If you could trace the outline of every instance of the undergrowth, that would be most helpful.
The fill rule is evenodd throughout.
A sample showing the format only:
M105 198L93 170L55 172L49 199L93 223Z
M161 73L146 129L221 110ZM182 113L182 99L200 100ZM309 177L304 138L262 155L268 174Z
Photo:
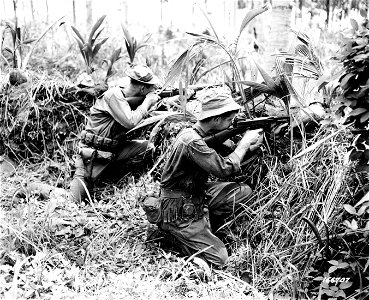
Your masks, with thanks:
M73 298L76 292L98 299L115 295L140 298L191 297L213 299L258 297L263 300L268 294L307 298L329 290L329 284L324 287L324 279L327 275L332 261L336 260L340 263L347 260L342 240L345 235L343 204L353 201L351 168L346 159L347 133L341 131L332 137L337 128L331 126L319 129L313 137L305 142L306 148L331 135L326 142L292 161L282 161L267 150L262 157L260 171L252 174L254 183L254 193L238 215L224 227L227 234L227 247L231 253L229 262L223 270L213 270L206 276L182 256L176 244L167 237L150 235L156 228L147 222L138 202L142 195L160 190L158 178L168 147L176 136L162 130L157 140L163 148L158 147L154 163L139 172L128 171L115 185L108 181L98 184L93 202L83 207L65 201L62 187L54 190L47 201L36 192L18 193L19 187L33 181L48 178L51 185L63 187L67 186L68 178L60 183L61 172L52 172L47 161L36 165L24 163L17 168L16 176L1 179L4 192L1 198L1 240L2 244L1 261L2 296L9 297L15 293L22 297L58 297L62 299ZM189 125L185 123L164 125L171 133ZM358 264L363 264L364 247L355 253ZM238 179L244 182L250 169L244 166L244 175ZM358 289L356 277L349 278L355 283L350 292ZM367 279L362 275L361 286L367 289ZM347 292L349 287L336 290Z

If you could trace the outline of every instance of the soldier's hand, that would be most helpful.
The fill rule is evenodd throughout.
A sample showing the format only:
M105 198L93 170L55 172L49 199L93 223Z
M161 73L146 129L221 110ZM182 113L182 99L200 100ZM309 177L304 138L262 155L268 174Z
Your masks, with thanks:
M246 147L257 146L262 143L263 139L263 129L258 129L254 130L250 130L246 131L239 144L241 147Z
M151 92L147 94L145 98L144 102L146 102L149 107L150 107L156 104L160 98L160 96L155 92Z
M250 145L249 150L252 152L259 148L262 144L264 139L264 134L261 134L259 137L258 141L254 144Z

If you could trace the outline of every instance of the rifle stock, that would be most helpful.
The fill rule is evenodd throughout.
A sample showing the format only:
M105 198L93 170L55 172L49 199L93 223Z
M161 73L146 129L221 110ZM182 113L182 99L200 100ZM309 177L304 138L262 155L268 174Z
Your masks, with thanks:
M269 117L262 117L248 120L244 117L240 117L235 119L231 127L212 135L204 137L204 139L208 146L212 148L216 148L230 138L236 135L244 132L247 130L262 128L269 131L273 127L284 123L288 123L291 117L279 117L271 116Z

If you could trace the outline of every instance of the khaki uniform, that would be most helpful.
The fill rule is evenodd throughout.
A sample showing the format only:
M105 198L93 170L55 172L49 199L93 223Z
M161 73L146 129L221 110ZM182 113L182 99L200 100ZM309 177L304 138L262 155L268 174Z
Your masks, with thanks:
M162 221L157 225L163 230L168 231L177 238L185 252L190 255L202 250L201 256L214 265L222 265L226 263L228 256L224 243L212 233L224 223L225 219L233 214L240 203L244 203L252 192L248 185L231 182L208 182L209 173L219 178L224 178L240 171L240 158L234 153L226 157L222 157L213 149L208 147L203 139L204 133L201 129L195 126L194 128L185 129L180 133L175 142L168 160L164 168L161 179L161 205Z
M114 87L105 92L101 98L97 99L95 104L90 108L90 117L85 127L80 136L80 141L78 147L78 152L75 156L75 174L70 186L71 196L73 200L78 202L86 199L87 195L86 189L91 193L95 182L107 167L112 166L118 162L125 162L131 164L139 163L145 158L150 158L154 147L144 140L135 140L129 141L125 139L126 132L136 126L146 115L147 111L140 106L133 112L119 87Z

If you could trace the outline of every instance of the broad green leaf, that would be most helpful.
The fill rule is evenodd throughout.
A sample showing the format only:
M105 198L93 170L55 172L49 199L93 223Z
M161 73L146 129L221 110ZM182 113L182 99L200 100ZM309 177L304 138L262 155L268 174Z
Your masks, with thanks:
M348 115L349 116L356 116L362 114L366 112L368 112L368 110L366 108L360 107L358 108L357 108L351 111Z
M350 287L352 287L350 286L354 283L352 282L348 281L350 282L342 282L339 286L340 289L346 289Z
M369 111L367 111L367 112L363 114L360 118L360 122L362 123L366 122L369 118Z
M336 266L340 263L336 260L330 260L327 262L334 266Z
M353 73L350 73L345 75L339 80L340 82L340 84L343 89L345 89L348 85L349 87L349 83L351 79L355 79L353 78L357 75Z
M346 227L351 228L351 224L348 220L344 220L343 223Z
M314 278L313 277L313 281L323 281L324 277L322 276L318 276Z
M362 204L362 203L369 202L369 192L367 192L360 201L356 204L355 203L355 207L356 207Z
M338 286L337 288L337 291L335 292L334 297L337 299L347 299L345 292L342 290L338 290Z
M349 266L350 265L346 262L342 262L338 264L337 267L338 268L345 269L343 268L348 268Z
M356 220L354 218L351 222L351 229L355 231L358 229L358 225Z
M363 151L359 151L355 149L353 149L350 154L349 157L349 158L351 161L355 161L359 159L360 159L363 154Z
M355 215L357 214L356 209L352 206L348 204L344 204L343 207L345 210L351 214Z
M337 267L336 266L332 266L328 269L328 273L333 273L336 269L337 271Z
M350 19L350 22L352 27L356 32L359 28L357 21L353 19Z
M369 206L369 205L363 205L358 211L357 215L360 216L364 214L367 210Z

